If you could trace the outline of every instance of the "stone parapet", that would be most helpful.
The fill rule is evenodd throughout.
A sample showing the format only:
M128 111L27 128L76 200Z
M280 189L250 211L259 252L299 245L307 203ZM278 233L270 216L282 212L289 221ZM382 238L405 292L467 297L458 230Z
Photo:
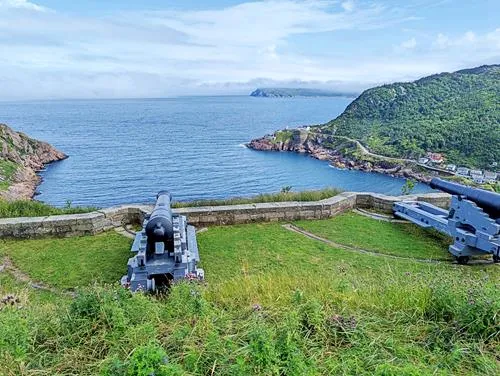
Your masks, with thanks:
M239 224L257 222L266 222L289 221L303 219L325 219L356 208L371 209L387 213L392 213L392 207L395 202L406 200L425 201L444 208L448 207L450 202L450 195L442 193L434 193L404 196L389 196L373 193L344 192L334 197L319 201L311 202L285 202L263 203L223 206L191 207L174 209L174 212L187 216L190 223L198 227L206 226ZM129 224L141 224L145 217L152 209L152 205L122 205L83 214L64 215L41 217L8 218L0 219L0 238L34 238L48 236L63 237L91 235Z

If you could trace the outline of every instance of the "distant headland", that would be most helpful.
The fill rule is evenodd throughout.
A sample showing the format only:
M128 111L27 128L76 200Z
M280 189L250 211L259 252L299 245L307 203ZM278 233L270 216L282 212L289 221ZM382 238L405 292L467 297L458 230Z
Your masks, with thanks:
M67 158L65 154L59 151L49 144L29 137L23 133L15 131L4 124L0 124L0 198L9 200L26 199L31 199L35 194L37 185L41 182L41 177L36 174L44 168L47 164Z
M252 92L249 96L256 97L320 97L355 97L359 94L343 92L338 92L326 90L318 89L294 88L258 88Z

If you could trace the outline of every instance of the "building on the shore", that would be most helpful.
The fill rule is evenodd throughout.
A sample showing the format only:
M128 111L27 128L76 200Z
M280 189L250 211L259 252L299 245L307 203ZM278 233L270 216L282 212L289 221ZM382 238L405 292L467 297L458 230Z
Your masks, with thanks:
M427 152L427 156L432 163L435 164L440 164L444 162L444 158L442 154L438 153L433 153L429 152L428 154Z
M457 170L457 166L453 164L450 164L446 165L446 170L453 172L455 172Z
M467 177L469 177L470 173L470 169L465 167L458 167L456 171L456 174L460 176Z
M420 164L424 164L424 165L428 163L429 162L429 158L424 157L420 157L422 158L419 158L418 163Z
M484 181L484 176L482 171L480 170L471 170L470 172L470 176L475 183L479 184L483 184L485 180Z
M484 181L487 183L492 183L490 184L496 183L496 182L498 178L498 173L494 172L486 171L484 173Z
M474 183L479 184L484 184L485 180L484 182L484 177L480 175L472 175L471 177Z

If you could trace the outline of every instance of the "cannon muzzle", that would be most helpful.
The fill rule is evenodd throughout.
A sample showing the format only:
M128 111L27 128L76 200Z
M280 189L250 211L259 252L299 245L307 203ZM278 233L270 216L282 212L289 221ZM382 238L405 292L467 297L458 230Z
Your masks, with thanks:
M171 204L171 196L169 192L165 191L160 191L157 196L157 200L146 227L146 232L151 242L167 242L173 240L173 226Z
M488 214L495 218L500 218L500 194L476 188L468 187L460 184L447 181L437 178L433 178L429 186L434 189L438 189L444 192L454 195L462 196L469 200L474 202Z

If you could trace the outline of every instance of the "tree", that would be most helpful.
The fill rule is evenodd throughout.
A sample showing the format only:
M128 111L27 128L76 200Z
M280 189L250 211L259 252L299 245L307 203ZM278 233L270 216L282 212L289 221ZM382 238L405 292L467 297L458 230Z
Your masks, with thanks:
M406 195L411 194L415 187L415 185L416 181L412 179L406 179L406 181L404 185L403 185L401 189L401 193L402 195Z

